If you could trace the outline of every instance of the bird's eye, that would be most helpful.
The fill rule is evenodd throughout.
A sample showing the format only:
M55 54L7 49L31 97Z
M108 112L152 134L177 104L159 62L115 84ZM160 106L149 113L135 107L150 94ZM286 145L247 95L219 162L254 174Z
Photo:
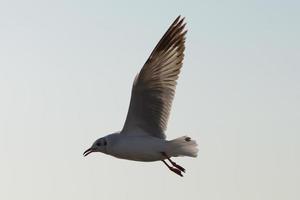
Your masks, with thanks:
M101 144L100 143L96 143L97 146L101 146Z
M105 139L104 141L104 145L106 146L107 145L107 141Z

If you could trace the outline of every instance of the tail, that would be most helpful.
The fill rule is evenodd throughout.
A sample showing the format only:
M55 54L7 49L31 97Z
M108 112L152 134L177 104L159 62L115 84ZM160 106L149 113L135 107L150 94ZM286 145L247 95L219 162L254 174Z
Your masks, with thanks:
M198 150L196 141L187 136L183 136L167 142L167 149L166 151L168 156L173 157L182 156L197 157Z

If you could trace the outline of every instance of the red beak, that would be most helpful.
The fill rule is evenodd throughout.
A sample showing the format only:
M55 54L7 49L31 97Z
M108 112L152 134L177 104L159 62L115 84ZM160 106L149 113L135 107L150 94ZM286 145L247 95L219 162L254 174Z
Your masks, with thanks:
M86 150L83 154L85 156L89 155L90 153L94 152L94 149L92 148L90 148Z

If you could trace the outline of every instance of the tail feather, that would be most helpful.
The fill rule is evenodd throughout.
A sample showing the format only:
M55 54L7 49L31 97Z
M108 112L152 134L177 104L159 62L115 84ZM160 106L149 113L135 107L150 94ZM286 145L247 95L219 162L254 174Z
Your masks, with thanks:
M184 136L168 141L167 150L167 154L172 157L182 156L197 157L198 150L196 141L187 136Z

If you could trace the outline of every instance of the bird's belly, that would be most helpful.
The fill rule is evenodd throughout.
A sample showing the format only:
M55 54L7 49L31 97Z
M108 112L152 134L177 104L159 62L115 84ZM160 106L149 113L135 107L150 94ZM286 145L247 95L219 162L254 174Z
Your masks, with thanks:
M162 153L163 152L165 151L166 141L158 138L148 137L128 137L125 139L123 139L115 144L112 148L110 154L118 158L137 161L142 161L147 162L160 160L164 159Z

